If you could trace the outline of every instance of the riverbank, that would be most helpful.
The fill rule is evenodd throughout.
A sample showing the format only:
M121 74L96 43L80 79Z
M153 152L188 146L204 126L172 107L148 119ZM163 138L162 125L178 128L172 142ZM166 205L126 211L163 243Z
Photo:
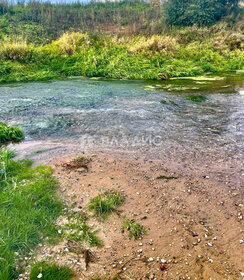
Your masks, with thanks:
M51 246L46 244L38 249L36 261L46 260L53 261L60 265L68 265L76 274L76 279L111 279L116 275L121 279L169 279L207 279L212 278L217 280L229 279L233 280L242 279L241 275L244 269L242 259L243 233L242 229L243 219L242 191L211 179L194 176L183 176L179 173L174 173L162 162L146 161L137 157L128 159L96 154L83 154L82 158L87 158L88 170L73 164L78 155L51 161L55 178L60 181L59 195L74 211L90 215L88 222L89 226L97 230L96 234L103 243L102 247L93 246L89 250L92 256L87 263L84 254L88 244L78 242L65 237L59 245ZM107 191L117 191L122 193L125 199L121 206L104 220L99 219L88 210L88 206L91 199ZM130 238L128 230L122 228L126 219L131 220L145 228L146 232L140 239ZM59 218L58 226L67 224L67 218ZM93 278L98 275L102 278Z
M198 28L194 27L175 30L164 35L125 37L110 36L81 33L66 33L59 39L43 46L35 46L27 43L22 39L10 39L6 37L2 42L0 49L0 83L36 81L42 81L72 76L101 77L122 79L166 80L173 77L186 77L206 75L210 73L236 72L244 69L244 62L243 47L244 39L242 31L225 29L226 27L215 26L210 28Z

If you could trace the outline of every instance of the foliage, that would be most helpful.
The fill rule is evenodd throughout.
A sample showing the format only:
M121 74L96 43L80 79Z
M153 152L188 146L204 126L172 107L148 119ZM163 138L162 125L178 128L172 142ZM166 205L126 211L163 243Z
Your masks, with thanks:
M72 278L73 274L71 270L68 266L62 266L60 267L53 263L41 262L39 262L32 266L30 274L30 280L34 280L38 279L38 275L43 277L40 278L43 280L55 280L53 279L62 280L68 280Z
M123 204L123 203L125 199L123 195L120 192L111 190L113 191L108 191L102 194L100 194L96 197L90 200L89 205L89 209L91 212L92 210L94 214L99 217L106 218L109 213L115 212L118 207Z
M55 195L55 191L57 187L57 182L51 177L51 167L45 166L38 166L34 168L30 168L31 162L30 160L17 161L13 160L14 152L7 149L0 149L0 279L8 280L16 278L18 274L17 264L19 256L24 256L28 253L39 243L48 237L50 241L56 239L57 231L54 222L61 213L62 209L62 205Z
M138 239L142 237L142 236L146 234L146 229L142 226L138 224L136 224L134 220L126 220L124 225L123 228L123 229L127 229L129 231L129 235L131 238Z
M0 83L36 81L42 81L70 76L104 77L122 79L153 79L155 80L166 79L173 77L199 76L205 73L215 73L229 71L242 70L244 66L244 60L243 49L244 41L242 32L233 31L218 27L204 28L192 27L173 29L170 35L155 35L147 37L143 36L130 37L100 36L84 33L74 33L64 34L62 38L44 46L39 46L28 45L25 52L14 55L6 50L18 49L16 46L12 48L8 42L6 47L4 42L0 47L0 54L5 54L0 57Z
M24 135L22 131L17 127L15 127L9 126L4 123L0 122L0 145L9 142L17 142L23 139L24 137Z
M155 7L143 1L137 0L134 1L128 0L116 2L109 1L103 2L90 2L86 3L78 2L65 2L57 4L45 1L26 1L26 3L19 1L16 2L0 1L0 26L3 34L24 35L28 41L37 44L50 42L58 37L63 33L72 31L95 32L100 33L100 30L104 30L104 32L114 33L115 29L117 33L126 34L137 34L142 33L147 34L151 34L162 29L162 16L161 7Z
M178 44L176 39L168 36L164 36L154 35L148 38L144 37L142 37L134 44L134 46L130 47L129 51L134 54L139 52L146 51L144 52L158 53L166 55L171 55L175 54L178 50L179 48L179 44Z
M169 25L188 26L195 24L202 25L210 25L215 23L220 20L224 17L228 15L232 11L237 12L238 8L238 0L168 0L165 5L165 13L167 18L166 20Z

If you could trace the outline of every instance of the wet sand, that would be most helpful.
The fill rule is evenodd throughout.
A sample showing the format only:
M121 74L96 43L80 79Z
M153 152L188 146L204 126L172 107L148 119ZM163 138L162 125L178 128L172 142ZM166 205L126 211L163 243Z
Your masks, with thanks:
M206 176L198 175L194 172L188 174L175 171L165 160L149 160L144 156L128 152L114 154L110 151L84 153L91 159L90 167L88 173L78 170L68 170L63 167L63 163L67 163L74 157L80 154L76 146L55 145L36 141L35 145L21 144L18 148L21 157L29 156L35 158L35 163L51 164L55 176L61 183L59 194L68 204L86 212L88 201L102 191L113 189L122 191L126 197L124 205L119 208L119 215L115 214L110 216L105 222L99 222L93 217L89 223L99 230L98 234L104 243L103 248L92 248L95 258L86 271L85 262L83 254L71 252L69 241L65 239L62 243L55 247L45 246L39 250L38 259L49 257L62 264L67 264L76 271L77 279L86 279L97 274L104 276L111 277L117 273L121 279L198 279L234 280L243 279L242 274L244 270L243 261L244 245L243 241L244 237L243 219L244 211L244 200L243 189L226 183L225 177L222 182ZM124 218L133 219L147 229L147 234L140 240L131 240L126 231L122 233L121 228L124 222ZM44 153L31 154L40 147L41 143ZM173 176L175 179L156 179L160 176Z

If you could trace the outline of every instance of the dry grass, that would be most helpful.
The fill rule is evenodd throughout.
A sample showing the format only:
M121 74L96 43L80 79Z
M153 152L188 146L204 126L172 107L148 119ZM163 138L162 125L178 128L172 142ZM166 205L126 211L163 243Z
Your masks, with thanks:
M89 46L91 43L87 34L85 34L77 32L74 32L70 33L64 33L61 38L52 44L58 48L60 52L70 55L72 55L84 46Z

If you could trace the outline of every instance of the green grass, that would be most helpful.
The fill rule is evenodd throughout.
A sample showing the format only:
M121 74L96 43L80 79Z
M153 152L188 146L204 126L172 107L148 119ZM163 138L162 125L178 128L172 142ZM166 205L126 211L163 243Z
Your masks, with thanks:
M7 124L0 122L0 145L3 144L11 142L18 142L24 139L24 135L22 131L17 127L8 126Z
M214 26L212 29L196 30L193 28L175 30L159 36L155 35L148 37L141 36L120 38L109 36L96 36L94 40L94 34L85 34L77 33L65 34L59 39L51 43L44 46L38 46L23 44L23 41L17 42L3 42L0 48L0 83L40 81L62 78L73 76L102 77L120 79L143 79L156 80L167 79L175 77L189 77L192 79L197 76L202 77L211 74L240 71L244 71L243 35L235 31L231 30L214 31ZM201 32L207 33L202 37ZM230 40L234 45L230 46Z
M55 221L62 212L62 203L56 198L55 191L59 184L52 177L51 167L47 166L38 166L32 169L30 160L15 161L13 158L15 152L2 148L0 151L0 280L8 280L16 278L19 272L18 263L18 256L24 256L33 249L38 243L43 242L46 237L50 242L57 240L57 229L55 225Z
M41 262L40 263L36 263L36 264L32 266L30 274L30 280L37 280L39 275L40 278L39 279L46 280L68 280L72 279L73 275L73 274L71 270L68 266L60 266L60 267L53 263Z
M76 242L80 242L81 243L86 242L87 245L91 247L93 246L97 246L99 247L103 245L103 244L99 237L96 236L96 232L99 230L94 230L92 227L87 224L89 217L85 212L79 211L69 210L66 214L66 218L68 219L68 223L64 225L63 230L64 228L64 235L69 239Z
M99 237L96 236L96 232L99 230L93 230L88 224L84 223L79 224L75 223L69 223L66 227L66 231L65 235L70 239L77 242L86 242L90 247L95 246L99 247L103 245L103 244Z
M130 238L134 238L136 240L142 237L146 234L146 229L142 226L138 224L137 224L132 220L126 220L124 225L123 228L123 229L127 229L129 232L129 234Z
M121 192L112 190L113 191L108 191L102 194L100 194L96 197L90 200L88 206L89 210L93 212L95 216L102 218L102 219L106 219L108 215L109 214L116 211L118 207L122 205L125 199Z

